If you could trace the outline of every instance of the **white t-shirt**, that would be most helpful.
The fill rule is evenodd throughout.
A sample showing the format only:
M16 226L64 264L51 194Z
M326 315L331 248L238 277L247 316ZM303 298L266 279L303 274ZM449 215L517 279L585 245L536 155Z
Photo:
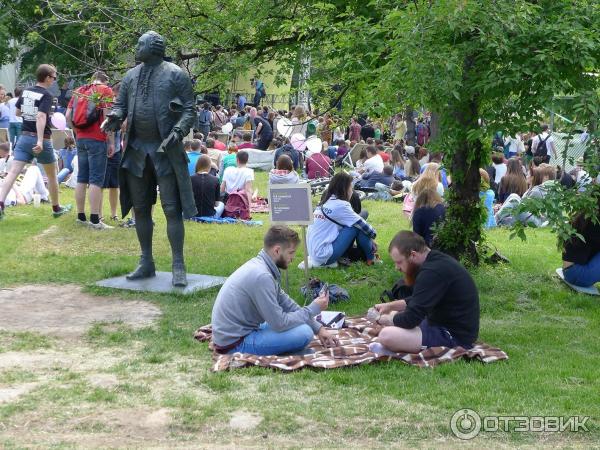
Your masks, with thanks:
M531 149L534 156L540 139L545 140L548 135L547 131L533 137ZM546 141L547 155L554 156L553 150L555 149L554 139L551 134Z
M13 123L17 123L18 122L22 123L23 119L19 116L20 117L16 116L16 103L18 99L18 97L9 100L7 103L9 111L9 122Z
M307 234L307 239L308 253L312 260L320 265L324 265L331 256L333 252L332 244L337 238L342 227L334 223L323 215L321 208L324 208L327 215L345 227L349 227L353 225L361 219L359 215L355 213L348 201L339 200L333 195L324 205L316 207L313 214L314 222L308 227Z
M225 171L223 177L223 181L225 184L226 193L230 193L238 190L242 190L245 188L245 184L249 181L254 181L254 170L246 167L241 168L235 167L228 167Z
M499 185L501 179L503 178L507 171L507 166L505 163L497 164L494 163L493 166L495 170L495 177L494 182Z
M362 167L367 172L376 172L381 173L383 172L384 164L383 160L379 154L367 159L364 163Z

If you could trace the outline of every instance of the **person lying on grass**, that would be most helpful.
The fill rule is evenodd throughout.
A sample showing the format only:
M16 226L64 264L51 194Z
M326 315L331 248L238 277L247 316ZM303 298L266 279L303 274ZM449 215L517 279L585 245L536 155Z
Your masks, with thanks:
M279 269L286 269L293 259L300 240L296 231L284 226L271 226L264 237L264 246L257 256L244 264L229 277L218 293L212 312L213 345L216 351L222 354L238 352L259 355L274 355L302 351L312 340L315 333L325 346L337 345L337 340L332 333L313 318L328 307L329 297L328 293L318 297L308 306L301 307L281 289L281 275Z
M405 298L388 303L378 304L374 308L379 314L377 322L384 326L379 335L379 341L385 348L394 352L418 353L424 348L441 346L471 348L478 337L480 313L478 290L471 276L461 264L451 257L441 252L429 248L422 237L412 231L401 231L392 240L389 246L390 255L397 269L405 274Z

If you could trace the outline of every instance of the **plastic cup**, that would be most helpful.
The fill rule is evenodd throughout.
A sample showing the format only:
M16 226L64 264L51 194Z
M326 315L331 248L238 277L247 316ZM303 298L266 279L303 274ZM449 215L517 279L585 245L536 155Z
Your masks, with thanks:
M38 193L34 193L32 196L33 200L33 204L36 208L40 207L41 201L41 195Z

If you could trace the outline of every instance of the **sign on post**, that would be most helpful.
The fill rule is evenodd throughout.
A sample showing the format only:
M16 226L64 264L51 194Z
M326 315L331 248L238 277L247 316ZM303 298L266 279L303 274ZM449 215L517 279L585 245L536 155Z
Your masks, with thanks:
M311 199L311 188L307 182L302 184L290 184L270 185L268 191L268 197L270 208L270 218L272 224L297 225L307 226L313 223L313 213Z

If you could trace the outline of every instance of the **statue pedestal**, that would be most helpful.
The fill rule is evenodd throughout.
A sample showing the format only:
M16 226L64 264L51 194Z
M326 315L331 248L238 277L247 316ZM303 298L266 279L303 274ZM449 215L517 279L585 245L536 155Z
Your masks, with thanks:
M187 274L188 285L184 288L171 286L172 276L171 272L157 272L155 277L139 280L130 281L124 276L117 277L101 280L96 283L97 286L128 290L162 293L190 294L197 291L202 290L221 285L225 282L226 278L222 277L196 274Z

